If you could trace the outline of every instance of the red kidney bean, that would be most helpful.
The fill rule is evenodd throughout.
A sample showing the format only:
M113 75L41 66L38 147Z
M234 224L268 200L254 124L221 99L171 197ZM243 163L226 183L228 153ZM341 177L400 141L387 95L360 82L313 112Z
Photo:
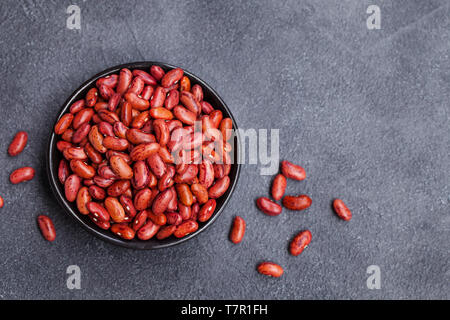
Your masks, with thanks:
M213 166L211 162L207 160L204 160L199 166L199 183L203 185L206 188L208 188L213 184L214 180L214 170Z
M244 219L238 216L234 219L230 234L230 239L233 243L237 244L241 242L244 236L246 228L246 223Z
M197 101L199 102L203 100L203 91L201 86L197 84L196 84L192 87L191 92L194 96Z
M156 237L158 240L162 240L167 238L171 236L175 231L177 228L177 226L175 225L167 225L169 226L165 226L161 227L156 235Z
M90 196L96 200L104 200L106 196L106 192L103 188L96 185L90 185L88 189Z
M129 145L128 141L125 139L109 136L108 136L103 139L103 146L107 149L117 151L123 151L128 149Z
M157 141L158 141L159 145L163 147L169 142L170 136L170 132L168 127L165 121L161 119L158 119L153 121L153 125Z
M146 100L150 100L154 92L154 88L151 86L145 86L141 94L141 97Z
M304 230L296 235L293 239L290 244L290 253L295 256L296 256L300 255L303 251L309 244L311 241L312 236L310 231L308 230Z
M123 207L127 215L131 218L135 217L137 213L137 211L134 206L132 199L130 197L123 195L121 195L119 199L119 200Z
M149 177L150 179L149 170L145 162L145 161L140 160L135 163L133 167L133 174L134 172L132 183L133 187L138 190L142 189L148 185Z
M121 156L112 156L110 159L110 163L112 171L121 179L131 179L133 176L133 171L132 169Z
M113 197L107 197L104 202L105 207L109 214L111 218L115 223L119 223L124 222L126 217L125 212L122 206L117 198Z
M77 207L80 213L84 215L88 215L90 213L87 207L87 204L92 201L92 198L90 193L87 187L83 187L82 186L78 192L76 200Z
M204 114L208 115L215 110L214 109L209 103L205 101L201 101L200 103L202 111Z
M138 210L146 210L150 205L152 197L152 192L149 188L145 188L137 192L134 198L134 207Z
M201 207L199 212L198 213L198 221L203 222L205 222L210 219L215 210L216 206L216 202L214 199L210 199Z
M62 135L71 125L73 121L74 117L72 114L68 113L68 114L63 115L58 121L55 126L54 130L55 134L60 135Z
M169 87L170 87L179 81L183 77L184 73L184 71L180 68L176 68L169 71L162 77L161 81L161 85L166 88Z
M259 264L257 268L257 270L259 273L267 276L276 277L276 278L281 277L284 272L283 268L279 265L275 263L271 262L264 262L260 264Z
M155 86L157 85L157 81L156 80L153 76L146 72L142 70L135 69L132 73L136 78L140 78L146 84L151 86Z
M74 133L72 137L72 142L75 144L80 144L88 135L90 131L91 127L89 123L83 123Z
M178 206L179 214L181 215L182 219L182 220L186 220L191 218L192 212L191 206L186 206L180 202L178 202ZM197 205L198 207L198 203L196 203Z
M157 153L152 153L147 159L147 163L150 169L155 176L159 179L163 176L166 171L166 165L159 154Z
M230 179L227 175L222 178L217 180L215 184L208 189L208 194L210 199L211 198L216 199L222 196L227 190L230 184Z
M201 111L201 107L199 103L193 94L187 91L184 91L180 93L179 100L187 109L196 115L198 115Z
M107 193L109 195L115 197L121 196L123 194L130 188L131 184L130 185L130 180L117 180L119 181L115 181L109 188L108 186Z
M28 135L25 131L21 131L16 134L14 138L10 144L8 150L9 155L12 156L16 156L18 155L23 151L26 146L28 138Z
M33 179L35 175L35 171L33 168L29 167L24 167L17 169L11 173L10 178L10 182L14 184L17 184L23 182L29 181Z
M175 212L170 212L166 214L167 220L167 224L172 225L177 225L181 224L183 220L180 214Z
M133 148L130 153L130 156L133 161L144 160L145 160L153 154L157 153L160 147L161 146L157 143L144 143L146 144L141 144Z
M81 160L75 159L70 161L70 167L72 171L80 177L84 179L90 179L94 177L96 173L95 169L91 166L87 164L83 161Z
M171 199L172 199L173 195L170 189L168 189L158 194L158 195L154 200L152 206L152 212L156 214L163 213L167 208Z
M124 96L126 100L127 101L131 104L133 108L140 111L144 111L148 109L150 106L150 102L147 100L141 97L135 93L133 92L129 92L124 95Z
M199 204L203 204L207 202L209 197L208 192L208 190L202 185L198 183L195 183L191 185L191 189L192 193L196 198L199 203Z
M120 120L118 115L114 112L107 110L99 110L97 114L101 120L105 121L113 125L115 122Z
M197 117L195 113L179 105L175 107L174 106L173 112L174 116L179 120L185 124L189 125L193 125L195 122Z
M67 178L70 174L69 165L67 161L63 159L61 159L58 168L58 177L61 184L64 184Z
M110 216L108 212L101 204L94 202L88 202L87 204L87 208L92 215L98 219L104 221L108 221L110 220Z
M182 238L198 230L198 223L195 221L191 220L187 220L178 225L177 227L173 234L176 238Z
M197 176L198 170L198 169L197 165L191 164L189 164L185 169L174 177L175 184L176 183L189 183L189 184L193 183Z
M56 145L58 150L61 152L63 152L65 149L73 146L72 143L65 141L62 140L58 141Z
M104 85L100 85L99 87L98 85L98 90L101 97L106 100L110 99L115 93L113 89L111 87Z
M64 185L65 189L65 193L66 199L70 202L74 202L76 199L78 192L81 187L81 178L75 174L71 174L66 180Z
M136 215L133 221L132 226L133 230L137 231L143 226L144 226L147 221L148 217L148 214L146 210L142 210Z
M0 208L3 208L4 204L4 200L0 195Z
M132 74L130 70L125 68L120 71L116 92L122 95L123 94L127 91L132 80Z
M112 232L120 237L125 240L130 240L134 239L135 235L135 231L131 228L126 225L116 223L111 226L111 230Z
M155 80L159 81L163 78L165 74L164 70L161 67L154 65L150 68L150 72L151 74L155 79Z
M70 108L70 112L71 114L75 114L80 111L85 107L85 102L84 98L73 103Z
M340 218L346 221L352 220L351 219L352 217L352 213L351 212L344 202L340 199L335 199L333 202L333 207L335 212L338 216Z
M99 79L96 82L96 86L98 87L102 85L103 85L107 86L111 88L115 88L117 85L119 76L115 74L112 74Z
M173 166L169 166L166 171L161 177L158 182L158 189L159 191L163 191L170 187L174 184L174 182L173 178L175 174L175 169Z
M275 216L281 214L282 210L282 207L268 198L264 197L261 197L257 199L256 203L259 209L265 213L266 214L271 216Z
M48 241L53 242L56 238L56 234L54 225L51 219L47 216L43 215L39 215L37 218L39 228L40 228L43 237Z
M275 178L272 184L271 193L274 200L280 200L284 195L287 184L286 178L281 174L278 174Z
M110 229L111 225L109 221L103 221L98 219L94 216L90 214L88 217L99 227L102 229L106 230Z
M281 164L281 170L283 175L287 178L301 181L305 179L306 177L306 173L304 169L300 166L292 163L288 161L282 161Z
M164 104L166 97L166 90L162 87L158 86L155 90L153 94L153 96L150 102L151 109L152 108L159 108L164 106Z
M166 109L171 110L179 103L179 91L175 90L171 90L168 94L165 100L164 105Z
M87 108L83 109L76 114L73 119L72 124L73 129L76 130L84 123L89 123L91 120L95 112L92 108Z
M146 133L141 130L132 128L132 129L127 130L126 137L128 141L135 145L146 143L151 143L156 142L155 136L152 134Z
M183 76L180 81L180 92L185 91L190 91L191 89L191 85L190 80L187 76Z
M291 210L302 210L306 209L311 206L312 201L311 198L306 195L300 195L298 196L285 196L282 201L284 207Z
M64 157L68 160L78 159L79 160L86 160L87 158L87 156L84 150L85 149L73 147L68 147L70 148L66 148L63 152Z
M140 228L137 234L138 238L145 241L150 239L154 237L157 233L159 231L160 227L159 225L155 224L151 221L148 221L144 226Z
M92 88L87 92L86 97L86 106L88 107L92 107L96 104L98 97L98 89L96 88Z
M187 206L191 206L193 203L193 196L190 189L188 185L184 183L180 183L175 186L180 202Z
M130 86L128 90L127 89L127 93L131 93L130 92L137 94L135 95L139 95L141 94L143 89L144 89L145 83L143 79L139 76L136 76L132 81Z

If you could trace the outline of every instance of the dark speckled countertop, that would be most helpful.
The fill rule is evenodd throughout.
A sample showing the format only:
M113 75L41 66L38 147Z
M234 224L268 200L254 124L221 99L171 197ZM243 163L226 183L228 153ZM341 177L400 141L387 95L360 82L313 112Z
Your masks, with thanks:
M1 75L0 156L0 193L7 204L0 210L1 224L0 299L306 299L449 298L450 147L450 8L446 0L376 1L265 1L22 1L1 1L0 8ZM299 162L306 168L308 176L304 182L289 182L288 193L307 193L313 200L313 206L304 213L287 212L275 218L264 215L255 208L254 199L268 193L271 176L260 176L261 165L243 165L238 187L224 213L206 232L182 245L158 251L131 251L100 241L85 231L60 208L51 192L45 170L45 155L47 140L57 112L74 89L91 76L111 66L141 60L165 61L185 68L209 83L225 100L243 129L280 129L280 149L282 158ZM312 230L313 242L299 258L290 256L287 249L288 242L296 232L306 228ZM57 240L51 244L43 240L35 225L38 214L49 214L57 227ZM5 151L17 130L27 130L30 136L29 143L23 154L11 160ZM244 242L237 246L227 240L232 217L237 214L246 219L248 227ZM37 177L29 183L13 186L8 182L9 172L24 164L37 168ZM278 280L257 275L256 264L263 260L272 260L284 266L286 274ZM337 196L343 198L352 209L354 218L348 223L338 220L331 210L331 200ZM366 9L371 3L381 7L381 30L368 30ZM81 30L66 28L67 6L77 4L81 10ZM66 269L75 264L81 269L81 290L68 290ZM382 288L373 290L367 288L367 268L372 265L380 266Z

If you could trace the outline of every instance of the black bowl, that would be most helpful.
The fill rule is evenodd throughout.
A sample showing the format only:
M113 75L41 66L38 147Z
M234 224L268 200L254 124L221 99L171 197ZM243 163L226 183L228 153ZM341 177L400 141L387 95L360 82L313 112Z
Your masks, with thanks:
M124 240L115 235L109 230L102 230L91 221L88 216L80 214L75 204L68 202L65 198L63 185L59 182L58 175L58 167L59 163L62 158L62 154L56 148L57 137L54 133L52 128L48 146L47 159L47 171L51 187L57 199L66 212L80 223L87 230L99 238L113 244L129 248L140 249L151 249L164 248L179 244L193 238L208 228L219 216L225 207L233 192L239 177L240 169L240 165L237 160L239 156L239 136L236 135L234 143L234 159L229 176L231 181L229 189L221 198L217 199L217 204L215 212L211 218L205 223L199 223L199 229L195 232L183 238L179 239L172 236L163 240L151 239L147 241L143 241L136 239L130 241ZM157 65L167 71L177 67L164 63L147 61L145 62L137 62L120 65L108 69L92 77L77 89L64 104L58 115L57 119L55 123L59 120L61 116L68 112L72 103L83 98L89 89L95 86L95 82L100 78L114 73L118 74L122 68L135 69L142 69L148 71L152 65ZM197 84L202 86L204 94L204 99L213 105L214 108L222 111L224 117L228 117L232 119L233 123L233 128L237 130L237 124L231 112L219 95L205 82L191 73L185 70L185 74L190 78L192 85Z

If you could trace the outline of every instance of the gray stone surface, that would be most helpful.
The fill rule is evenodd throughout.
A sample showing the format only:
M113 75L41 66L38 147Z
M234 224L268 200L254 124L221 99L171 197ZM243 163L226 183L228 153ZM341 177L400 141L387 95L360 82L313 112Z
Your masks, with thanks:
M2 1L0 5L1 78L0 153L0 192L7 204L0 210L1 224L0 298L7 299L207 299L308 299L449 298L450 161L449 157L450 13L448 2L444 0L382 1L108 1ZM45 169L46 143L57 112L70 93L92 75L110 66L140 60L164 61L186 68L210 83L225 100L242 128L280 128L282 158L301 163L309 174L304 182L289 182L288 193L308 193L314 203L306 213L285 212L277 218L265 216L255 208L254 199L268 193L271 176L259 176L260 165L244 165L237 188L226 210L211 228L196 238L178 247L156 251L134 251L113 246L91 236L61 210L49 189ZM299 257L290 257L287 248L289 240L298 230L309 228L314 236L310 247ZM227 240L230 224L235 214L243 215L248 224L245 241L236 247ZM29 131L30 139L24 154L12 159L7 156L6 149L15 132L23 129ZM55 243L49 244L39 235L35 217L46 213L54 220L58 235ZM29 183L13 186L7 181L10 171L25 164L37 168L37 177ZM271 279L256 274L255 267L261 260L272 260L284 266L286 274L280 279ZM342 197L353 210L354 218L348 223L338 220L330 209L333 197ZM371 4L379 4L382 16L382 30L369 31L366 27L366 7ZM66 267L73 264L80 266L82 273L82 290L66 289ZM66 29L66 8L73 3L81 7L81 30ZM381 290L369 290L366 285L368 265L380 265L382 286Z

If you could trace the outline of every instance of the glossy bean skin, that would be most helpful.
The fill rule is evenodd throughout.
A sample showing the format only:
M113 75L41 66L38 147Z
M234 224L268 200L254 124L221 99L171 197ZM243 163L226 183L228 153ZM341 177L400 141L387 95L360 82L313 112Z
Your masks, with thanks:
M74 202L76 199L78 192L81 187L81 178L75 174L71 174L66 180L64 186L66 199L70 202Z
M297 256L301 254L306 247L310 244L312 237L311 232L308 230L304 230L297 234L290 243L290 252L293 256Z
M110 158L110 162L111 168L116 175L121 179L126 179L124 180L131 179L133 176L133 170L121 156L113 156Z
M216 199L220 197L227 191L230 184L230 179L227 175L222 178L217 180L215 184L208 189L208 192L209 198Z
M121 204L117 198L113 197L107 197L104 202L105 207L109 214L112 220L117 223L120 223L124 221L126 216L123 208Z
M137 234L138 238L145 241L150 239L154 237L158 232L160 228L160 226L156 224L155 225L152 221L148 221L144 226L140 228Z
M98 89L96 88L92 88L87 92L86 97L86 106L88 107L92 107L96 104L98 97Z
M282 201L283 202L283 206L291 210L297 210L297 211L306 209L310 207L312 203L312 201L310 197L306 195L301 195L297 196L285 196Z
M76 159L74 159L70 161L70 167L72 171L80 177L84 179L90 179L94 177L96 173L95 169L91 166L85 163L84 161Z
M132 226L133 230L137 231L143 226L144 226L147 221L148 217L148 214L146 210L142 210L136 215L133 221Z
M56 124L54 130L55 134L60 135L62 135L71 125L74 118L74 115L69 113L70 114L66 114L61 117Z
M87 205L90 201L91 203L92 198L87 187L85 185L83 188L82 186L78 192L76 201L77 207L80 213L84 215L88 215L90 213L88 209L87 210Z
M47 216L43 215L39 215L37 218L38 225L41 231L42 235L47 241L52 242L56 239L56 233L54 225L51 219Z
M195 183L191 185L191 190L193 195L196 197L199 204L203 204L207 202L209 198L208 191L204 186L198 183Z
M152 211L154 214L158 214L162 213L166 210L173 195L171 191L168 189L159 194L155 199L152 205Z
M257 206L261 211L270 216L276 216L282 213L282 207L278 204L266 197L259 197L256 202Z
M116 92L122 95L123 94L127 91L132 80L132 74L130 70L125 68L121 70L119 75L117 87Z
M17 169L11 173L10 177L10 181L12 184L16 184L32 180L33 179L35 175L35 171L33 168L29 167L23 167L18 169Z
M282 276L284 272L283 268L279 265L275 263L271 262L264 262L260 264L259 264L257 268L257 270L260 274L277 278Z
M151 199L152 199L152 192L149 188L144 188L136 193L134 200L134 207L138 210L145 210L149 207Z
M170 237L174 233L177 228L177 226L175 225L167 225L169 226L165 226L161 227L156 235L156 237L158 240L162 240L167 238Z
M123 224L113 224L111 227L111 231L118 236L125 240L131 240L135 238L135 234L136 234L134 230L128 226Z
M275 178L272 184L271 192L273 200L281 200L284 195L286 188L287 184L287 180L286 179L282 174L278 174Z
M67 178L70 174L69 166L68 162L64 159L61 159L58 168L58 178L61 184L64 184Z
M16 156L20 154L24 149L26 146L28 140L28 136L27 132L23 131L19 131L15 136L11 142L8 148L8 154L11 156Z
M4 200L0 195L0 208L3 208L4 204Z
M192 220L187 220L178 225L177 227L173 234L176 238L182 238L198 230L198 226L199 227L197 222Z
M183 76L184 75L184 71L180 68L176 68L169 71L162 77L161 81L161 85L166 88L169 87L170 87L180 80Z
M184 183L180 183L175 186L180 202L184 204L186 206L191 206L193 203L193 196L191 191L188 185Z
M296 180L300 181L305 179L306 177L306 173L304 169L300 166L292 163L288 161L282 161L281 164L281 171L283 175L287 178Z
M234 218L233 224L230 233L230 240L235 244L237 244L241 242L244 236L246 228L246 224L245 220L242 217L238 216Z
M165 74L164 70L161 67L154 65L150 68L150 72L153 77L158 81L160 81L163 77Z
M141 144L133 148L130 154L131 159L134 161L142 160L146 160L148 158L153 154L158 152L160 145L157 143L144 143L146 144Z
M216 207L216 202L214 199L210 199L201 207L199 212L198 213L198 221L203 222L205 222L210 219L214 212Z
M347 221L351 220L352 216L352 214L350 210L346 205L341 199L335 199L333 202L333 208L338 217L345 221Z
M98 219L104 221L108 221L110 220L110 216L107 210L100 204L96 202L90 202L86 204L87 208L92 215Z

